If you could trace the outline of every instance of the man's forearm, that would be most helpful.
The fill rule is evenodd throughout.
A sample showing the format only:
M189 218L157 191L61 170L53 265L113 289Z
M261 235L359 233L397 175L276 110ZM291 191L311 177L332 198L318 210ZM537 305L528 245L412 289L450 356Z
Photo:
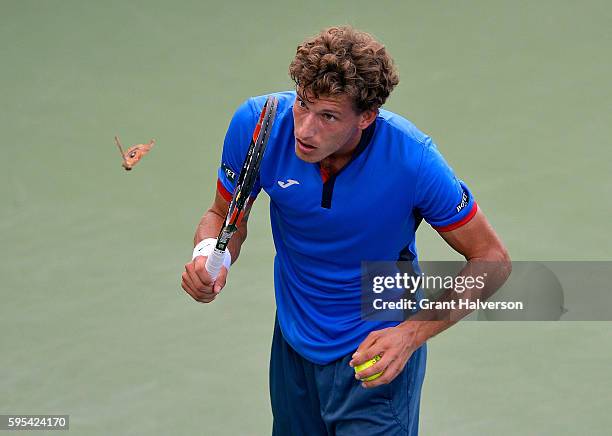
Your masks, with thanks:
M458 321L444 320L418 320L410 319L403 322L396 327L406 331L406 334L412 337L412 343L416 349L423 344L429 339L435 336L455 324Z
M430 339L458 322L458 320L453 320L449 317L446 319L442 318L438 318L439 314L434 310L421 310L407 320L398 325L399 328L405 331L408 335L412 337L412 342L416 348L420 346Z
M194 246L206 238L217 238L225 220L225 216L222 216L210 208L203 216L196 229L194 240ZM241 247L247 236L246 219L243 219L243 221L230 240L227 247L230 253L233 264L238 257Z
M487 299L502 286L512 271L510 259L505 250L499 255L496 254L485 259L470 259L457 276L471 276L478 275L484 279L485 286L480 289L475 287L469 288L461 293L451 290L444 293L436 302L456 302L460 298L475 301L481 299ZM470 309L425 309L419 311L398 326L412 336L415 345L420 346L430 338L447 329L474 310Z

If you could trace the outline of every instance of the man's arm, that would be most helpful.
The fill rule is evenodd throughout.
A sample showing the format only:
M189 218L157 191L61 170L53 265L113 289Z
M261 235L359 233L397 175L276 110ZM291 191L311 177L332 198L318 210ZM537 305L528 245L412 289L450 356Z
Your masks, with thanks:
M196 229L194 237L194 246L204 239L209 238L217 238L221 228L223 226L229 207L229 202L217 191L212 205L203 215ZM228 243L228 249L231 255L233 264L238 257L242 245L246 239L247 235L247 222L253 202L250 198L245 208L244 216L238 228Z
M368 336L356 351L350 364L356 366L380 354L384 357L374 365L362 371L358 375L361 379L366 378L379 372L384 371L383 375L372 381L363 383L364 387L373 387L388 383L394 379L402 370L411 354L430 338L445 330L458 321L449 316L442 319L435 319L436 311L420 311L414 316L395 327L372 332ZM491 226L482 211L478 210L474 217L467 223L461 227L447 232L440 232L441 237L454 249L465 257L468 262L464 270L468 270L479 262L486 262L496 266L496 281L503 283L510 273L511 269L510 257L503 243Z
M438 232L441 236L454 250L463 255L468 262L463 271L471 269L473 265L490 265L494 271L495 275L493 279L499 287L506 280L511 271L511 263L509 255L503 243L486 218L483 212L479 209L472 220L458 229L448 232ZM432 337L456 323L459 319L451 316L449 312L445 312L442 316L435 311L428 310L419 312L412 318L397 326L415 336L413 340L417 347ZM437 315L440 319L431 319Z
M448 232L440 232L441 237L456 251L461 254L469 261L483 261L509 263L510 259L508 252L503 243L487 220L483 212L479 209L472 219L465 225L455 230Z
M205 267L207 257L199 256L185 265L185 271L182 275L182 288L196 301L206 303L213 301L225 285L228 271L223 266L217 279L213 282ZM203 215L196 229L194 237L194 246L204 239L217 237L224 223L229 206L229 202L217 191L212 205ZM239 255L241 247L247 236L247 227L248 217L253 202L251 198L245 208L244 216L238 228L230 240L227 248L234 264Z

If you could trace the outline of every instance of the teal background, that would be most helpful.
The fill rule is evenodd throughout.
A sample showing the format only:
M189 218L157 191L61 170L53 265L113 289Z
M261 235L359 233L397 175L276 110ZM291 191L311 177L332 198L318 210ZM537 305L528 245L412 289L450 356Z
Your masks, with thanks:
M326 26L347 23L377 35L395 58L402 80L385 107L404 115L433 137L446 158L470 187L515 260L609 260L612 243L609 226L611 211L611 37L612 7L605 1L280 2L0 0L0 175L0 413L71 414L71 435L255 435L270 434L271 423L267 386L267 362L273 324L272 247L265 194L260 196L251 217L249 237L221 298L209 305L195 304L180 288L180 274L190 255L194 227L213 199L221 141L233 110L245 97L291 88L287 68L299 41ZM608 434L612 426L610 378L612 327L609 323L461 323L432 340L421 408L422 435ZM158 144L130 174L123 171L113 135L130 145L155 138ZM429 260L458 259L432 229L424 224L417 235L421 256Z

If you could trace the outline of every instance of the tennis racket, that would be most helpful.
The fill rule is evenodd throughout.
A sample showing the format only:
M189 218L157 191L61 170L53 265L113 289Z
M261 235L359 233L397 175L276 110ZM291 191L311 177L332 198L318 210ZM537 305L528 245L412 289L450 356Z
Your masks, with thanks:
M222 266L227 245L240 224L244 215L246 205L258 175L260 166L275 118L278 101L276 97L268 96L252 136L251 140L229 207L224 224L220 231L215 247L207 259L206 268L213 281L216 279Z

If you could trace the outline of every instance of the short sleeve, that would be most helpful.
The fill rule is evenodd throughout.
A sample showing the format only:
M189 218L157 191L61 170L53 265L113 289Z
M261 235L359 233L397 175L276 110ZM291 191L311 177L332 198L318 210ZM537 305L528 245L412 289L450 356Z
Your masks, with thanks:
M470 221L477 212L477 205L467 185L456 177L452 169L444 159L429 136L424 145L422 159L418 173L417 186L415 197L415 207L418 213L435 229L442 232L450 231L460 227Z
M242 104L236 111L233 116L225 136L220 166L218 170L218 178L217 187L219 192L226 200L230 200L240 173L257 121L257 115L252 98ZM251 196L255 198L261 189L260 181L257 178Z

